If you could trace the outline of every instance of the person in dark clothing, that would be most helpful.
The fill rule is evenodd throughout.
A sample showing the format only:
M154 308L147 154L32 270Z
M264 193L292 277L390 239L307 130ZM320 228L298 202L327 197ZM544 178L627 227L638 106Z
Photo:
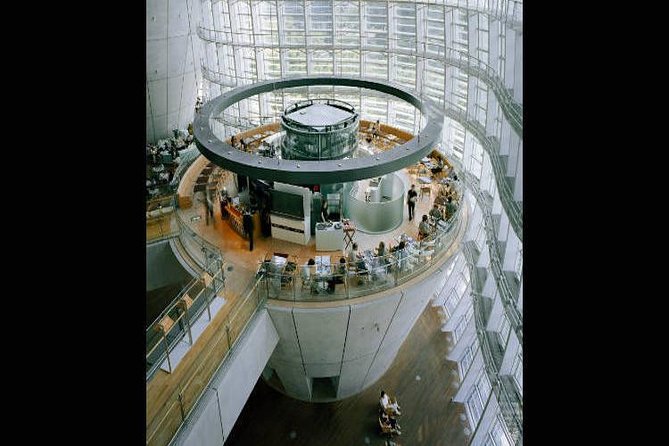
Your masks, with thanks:
M409 218L410 222L412 220L414 215L415 203L416 203L418 194L415 189L415 185L413 184L412 183L411 188L408 192L408 202L409 214Z
M321 221L327 223L329 220L329 214L328 203L327 199L324 199L322 203L321 214Z
M246 234L249 238L250 246L250 251L253 251L253 238L254 226L251 212L246 211L243 216L243 227Z

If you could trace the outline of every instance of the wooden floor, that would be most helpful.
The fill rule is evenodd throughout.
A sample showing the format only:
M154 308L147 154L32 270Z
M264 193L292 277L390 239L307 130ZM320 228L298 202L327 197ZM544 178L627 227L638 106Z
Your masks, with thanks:
M419 320L401 349L395 363L376 385L361 394L337 403L321 404L308 404L285 396L272 389L262 381L258 383L226 445L300 444L315 445L384 444L378 432L375 412L381 387L398 397L405 412L400 422L404 432L397 444L452 445L467 444L461 419L463 407L449 402L456 389L451 382L457 378L455 363L445 361L447 343L444 334L439 330L440 322L435 310L429 308ZM314 237L306 247L270 238L255 239L255 249L250 253L248 241L239 236L220 215L220 209L215 209L214 223L206 224L205 206L194 199L192 208L177 210L191 229L221 249L227 265L225 294L226 302L196 345L186 355L172 374L159 370L147 385L147 432L153 432L160 409L170 402L175 390L186 377L191 375L199 357L206 353L208 343L216 336L231 310L252 285L259 264L267 253L282 252L298 256L303 259L319 255L340 256L341 252L316 252ZM417 234L419 218L432 206L432 197L425 197L416 204L416 219L409 222L405 204L403 224L396 229L385 234L373 236L358 231L355 236L361 250L375 248L382 239L388 244L395 236L405 232L413 236ZM147 238L160 236L173 231L176 224L173 215L165 224L147 227ZM397 173L405 176L409 185L416 182L416 175L411 176L405 170ZM192 191L193 180L179 186Z
M215 205L214 214L214 219L207 224L205 204L193 198L193 203L190 208L178 210L186 224L201 237L221 249L224 254L225 261L228 266L232 267L232 271L226 274L226 287L231 286L235 289L227 289L231 293L240 295L251 285L260 264L268 253L279 252L297 256L305 263L310 258L320 255L331 255L334 262L340 257L345 251L316 251L315 240L313 235L307 245L301 245L268 237L261 237L254 240L254 250L249 252L249 242L233 230L228 220L222 220L219 207ZM354 240L359 246L359 251L376 248L379 242L383 240L388 248L389 244L397 245L395 238L404 233L417 238L419 221L423 214L427 214L432 207L433 199L436 194L436 185L431 197L425 196L416 203L415 214L416 218L409 222L407 205L403 205L404 213L402 224L397 228L384 234L374 235L358 231L354 234ZM414 177L405 170L395 172L409 184L416 183L416 190L420 188Z
M458 389L452 383L458 380L456 363L445 359L448 351L449 343L440 328L441 323L436 309L428 306L402 346L392 366L380 380L365 391L353 397L334 403L307 403L290 398L273 389L260 378L225 444L226 446L275 445L333 446L352 445L384 445L384 437L379 433L376 411L381 388L397 397L403 412L399 422L402 429L402 435L393 439L400 445L453 446L466 445L470 439L463 430L469 427L467 421L463 421L464 405L449 401Z

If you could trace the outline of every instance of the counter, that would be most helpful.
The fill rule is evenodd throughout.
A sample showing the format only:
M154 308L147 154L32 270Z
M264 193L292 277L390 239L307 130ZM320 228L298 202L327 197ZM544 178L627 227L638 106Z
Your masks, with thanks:
M342 251L343 249L344 238L343 231L343 226L341 222L334 222L329 226L320 222L316 224L315 234L316 240L316 251Z
M244 229L243 224L243 215L241 211L235 206L229 203L225 206L229 216L228 220L232 229L236 231L240 236L245 237ZM258 240L262 235L260 220L260 216L258 212L253 212L252 217L254 226L254 230L253 232L255 240Z

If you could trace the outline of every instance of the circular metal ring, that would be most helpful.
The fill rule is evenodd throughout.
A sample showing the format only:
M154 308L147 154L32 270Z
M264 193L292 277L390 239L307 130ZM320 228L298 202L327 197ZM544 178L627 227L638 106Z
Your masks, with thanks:
M238 87L204 104L194 118L194 137L196 145L202 154L213 163L226 169L249 177L300 185L340 183L375 177L399 170L409 165L417 162L431 152L440 141L444 118L443 113L428 100L422 99L411 91L397 85L359 78L320 75L318 76L303 76L263 82ZM373 156L346 159L313 161L297 160L280 160L243 152L222 141L215 136L209 124L211 118L218 115L232 105L244 99L258 94L287 88L314 85L326 85L358 87L386 93L409 103L420 110L426 118L426 125L418 135L405 143Z

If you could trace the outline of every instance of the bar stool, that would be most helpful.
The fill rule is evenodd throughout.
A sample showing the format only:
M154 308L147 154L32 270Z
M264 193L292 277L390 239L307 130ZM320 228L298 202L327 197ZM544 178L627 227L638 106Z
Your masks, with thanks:
M356 229L349 219L346 218L342 219L344 237L345 249L349 247L353 243L353 239Z
M353 227L349 226L344 228L344 238L345 248L348 248L353 242L353 238L356 231L357 230Z
M431 187L429 186L422 186L421 185L419 198L421 201L424 195L429 195L427 196L431 197Z

